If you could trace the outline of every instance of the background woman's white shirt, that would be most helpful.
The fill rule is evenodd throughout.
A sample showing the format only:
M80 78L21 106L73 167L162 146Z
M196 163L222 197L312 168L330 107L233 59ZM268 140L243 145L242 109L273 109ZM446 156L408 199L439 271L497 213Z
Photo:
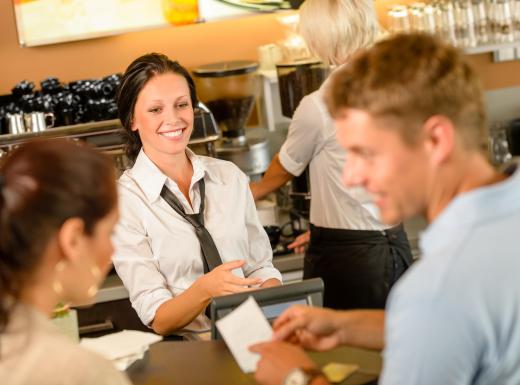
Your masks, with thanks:
M205 225L213 238L223 262L241 259L247 261L243 267L234 271L237 276L282 280L281 275L272 265L272 252L267 235L259 221L246 176L232 162L196 155L187 149L194 171L189 191L192 208L174 181L163 174L141 149L133 167L124 173L119 180L120 218L114 237L115 252L113 260L116 269L129 293L132 304L143 323L148 326L153 320L156 312L161 304L190 287L196 279L204 274L200 244L193 227L171 208L159 195L165 183L182 203L187 214L197 213L200 205L198 182L203 177L206 185L205 211L204 215ZM202 314L184 329L192 331L208 330L210 321Z
M328 228L356 230L382 230L390 227L378 222L378 209L373 203L371 196L361 187L347 187L343 185L342 178L343 169L347 154L336 139L336 128L323 100L323 96L328 80L318 90L304 97L298 106L291 121L287 137L279 152L279 160L283 167L293 175L300 176L309 165L310 183L312 197L310 211L310 222L316 226Z

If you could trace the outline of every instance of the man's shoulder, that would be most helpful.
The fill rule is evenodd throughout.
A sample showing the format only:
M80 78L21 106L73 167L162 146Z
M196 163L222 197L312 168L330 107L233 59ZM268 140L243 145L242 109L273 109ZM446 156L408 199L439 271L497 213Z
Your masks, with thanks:
M469 289L470 281L468 275L464 270L460 271L454 262L455 257L451 254L449 255L430 255L421 258L413 264L394 286L391 291L388 302L389 304L388 308L392 310L413 307L419 304L442 302L446 300L455 301L463 297L452 296L454 292L460 292ZM467 283L466 287L463 282Z

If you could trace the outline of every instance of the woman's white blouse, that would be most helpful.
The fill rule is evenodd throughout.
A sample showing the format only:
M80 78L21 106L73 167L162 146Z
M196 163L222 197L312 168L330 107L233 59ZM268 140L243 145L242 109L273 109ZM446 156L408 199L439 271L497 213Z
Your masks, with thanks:
M203 275L201 247L192 225L173 210L159 195L165 183L183 205L187 215L199 212L200 200L198 181L204 177L206 188L204 220L207 229L212 236L223 262L244 259L246 264L233 272L239 276L267 279L275 278L281 281L281 273L272 265L272 252L267 235L259 221L246 176L233 163L209 157L199 156L187 150L194 171L189 191L193 209L181 192L175 182L162 173L141 149L133 167L125 172L119 179L119 195L120 219L113 238L115 249L113 263L129 294L132 305L145 325L150 325L159 306L174 296L178 295L191 286L195 280ZM209 329L209 319L202 313L184 330L199 331Z

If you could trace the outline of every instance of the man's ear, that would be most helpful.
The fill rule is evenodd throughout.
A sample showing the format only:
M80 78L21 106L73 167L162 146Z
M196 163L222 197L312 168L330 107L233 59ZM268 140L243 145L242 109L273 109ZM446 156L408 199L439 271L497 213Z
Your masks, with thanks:
M423 126L424 140L425 148L429 156L432 166L437 166L445 162L452 155L455 144L456 133L453 123L449 118L441 115L434 115L426 120Z
M75 261L81 257L81 250L84 237L84 231L85 227L82 219L75 217L66 220L59 229L57 236L58 245L65 259L69 261Z

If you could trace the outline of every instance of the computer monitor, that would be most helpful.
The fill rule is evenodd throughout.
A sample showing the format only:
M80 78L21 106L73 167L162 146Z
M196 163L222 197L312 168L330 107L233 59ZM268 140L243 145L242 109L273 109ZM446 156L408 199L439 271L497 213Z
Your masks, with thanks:
M267 319L271 322L286 309L291 306L297 304L301 304L318 307L322 307L323 303L323 298L324 284L321 278L315 278L285 285L213 298L210 305L211 325L211 339L221 339L216 326L215 322L228 314L232 311L250 296L253 296L265 315Z

